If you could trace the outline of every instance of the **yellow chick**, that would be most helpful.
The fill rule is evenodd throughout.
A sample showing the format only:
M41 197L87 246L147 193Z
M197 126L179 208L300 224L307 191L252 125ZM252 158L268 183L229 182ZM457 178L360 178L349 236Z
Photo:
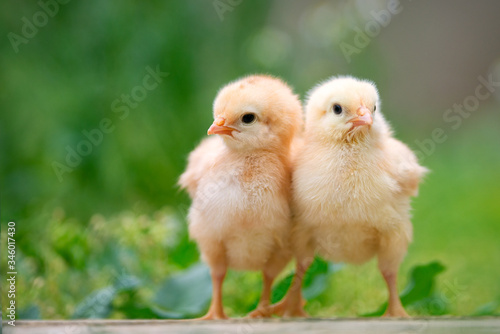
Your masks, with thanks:
M257 310L251 313L250 317L269 316L268 311L273 280L290 260L292 255L289 245L291 218L289 206L291 174L290 146L295 134L302 129L302 111L300 102L289 87L279 79L262 75L253 75L231 83L221 89L213 104L214 121L208 130L208 135L217 135L206 139L190 154L186 171L180 176L179 185L187 190L193 201L188 214L190 236L197 241L203 260L210 266L213 289L212 301L208 312L202 319L226 319L222 304L222 284L228 268L240 270L260 270L263 274L263 287L262 296Z
M335 77L315 87L310 93L306 107L306 126L304 134L304 144L300 149L294 162L292 184L293 192L292 209L294 216L294 228L292 234L292 245L297 261L297 269L293 284L283 301L273 306L273 312L287 316L307 316L302 307L301 290L302 278L316 253L330 261L362 264L377 255L379 271L380 270L389 290L389 300L385 316L408 317L399 298L397 288L397 273L412 237L412 225L410 219L410 197L417 194L419 181L427 170L418 164L416 157L408 147L392 137L392 131L380 111L379 95L373 83L349 77Z

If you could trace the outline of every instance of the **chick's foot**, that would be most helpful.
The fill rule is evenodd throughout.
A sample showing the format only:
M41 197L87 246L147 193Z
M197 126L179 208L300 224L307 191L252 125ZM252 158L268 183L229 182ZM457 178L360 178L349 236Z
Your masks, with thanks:
M410 317L403 307L402 305L397 305L399 306L391 307L389 306L385 312L382 317L387 318L391 317L404 318L410 318Z
M274 304L270 306L271 314L283 317L309 317L309 316L302 306L306 305L304 300L296 303L289 300L282 300L281 302Z
M205 315L199 318L193 319L196 320L219 320L228 319L224 312L220 312L211 310L209 310L209 312Z

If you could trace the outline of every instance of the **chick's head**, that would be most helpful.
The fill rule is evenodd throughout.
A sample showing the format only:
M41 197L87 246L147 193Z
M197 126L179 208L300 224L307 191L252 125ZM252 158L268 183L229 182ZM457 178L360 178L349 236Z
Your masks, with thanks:
M306 107L306 131L307 135L327 141L351 141L358 140L367 136L368 134L382 131L385 127L384 121L382 116L377 109L379 109L379 97L378 92L374 84L368 81L349 77L334 77L312 89L309 95Z
M226 145L231 148L243 150L270 149L284 147L288 147L294 135L302 127L302 111L300 102L289 86L279 79L262 75L253 75L228 84L220 90L213 104L213 111L214 121L208 131L209 135L214 134L221 135Z

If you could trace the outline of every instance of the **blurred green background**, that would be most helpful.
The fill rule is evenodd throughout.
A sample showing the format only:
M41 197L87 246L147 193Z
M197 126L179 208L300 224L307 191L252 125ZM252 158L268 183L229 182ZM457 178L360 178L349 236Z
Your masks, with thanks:
M221 85L250 73L270 73L288 81L303 100L310 87L334 74L350 74L373 80L378 85L386 118L392 123L397 137L420 152L421 163L431 170L414 202L415 240L400 271L401 289L412 283L411 269L437 260L446 269L425 278L434 284L409 307L410 314L486 315L500 312L500 87L493 87L486 98L473 100L481 79L500 81L499 3L494 1L401 1L394 14L383 16L393 7L385 1L228 1L69 1L66 5L53 1L9 1L1 3L0 118L2 262L1 280L6 282L6 222L16 221L17 306L19 318L64 319L74 317L145 318L194 316L206 310L209 284L206 268L197 266L199 256L195 245L187 239L185 217L190 199L176 187L176 180L185 167L187 155L204 136L211 121L211 104ZM373 261L363 267L317 265L319 290L312 294L306 309L314 316L354 316L374 312L387 299L384 284ZM256 304L260 289L259 273L230 272L224 287L226 310L230 316L242 316ZM157 69L168 74L150 90L141 88L148 73ZM84 152L73 166L68 166L67 156L73 150ZM440 127L447 138L437 143L431 136ZM446 111L464 103L472 104L464 113ZM87 131L95 134L95 144L85 145ZM58 176L54 166L67 165L65 172ZM200 287L197 294L181 294L194 286ZM96 134L104 119L109 131ZM135 96L126 108L125 95Z

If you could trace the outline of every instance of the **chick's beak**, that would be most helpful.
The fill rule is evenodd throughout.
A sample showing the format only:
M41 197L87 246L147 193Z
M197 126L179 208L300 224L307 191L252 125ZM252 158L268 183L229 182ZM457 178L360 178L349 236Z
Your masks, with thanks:
M366 125L370 126L373 124L373 120L372 115L370 111L367 107L363 106L358 109L357 114L358 116L350 120L349 122L353 123L354 127Z
M224 125L226 120L222 117L217 117L214 121L213 123L208 130L207 133L209 135L217 134L222 135L228 135L232 136L232 132L235 131L239 132L237 129L227 126Z

